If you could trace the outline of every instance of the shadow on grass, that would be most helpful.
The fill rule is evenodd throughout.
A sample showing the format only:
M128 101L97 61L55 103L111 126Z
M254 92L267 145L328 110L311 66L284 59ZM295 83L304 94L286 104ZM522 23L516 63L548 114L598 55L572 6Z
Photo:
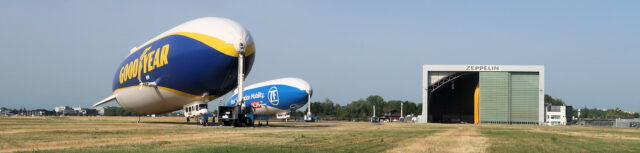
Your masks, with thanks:
M141 123L159 124L169 124L184 125L199 125L198 123L192 122L186 123L188 122L180 122L164 121L142 121Z
M287 128L319 128L334 127L338 126L337 124L333 123L319 123L321 124L302 122L276 122L274 123L272 122L267 126L265 122L256 122L254 126L249 126L252 127L266 127ZM187 123L187 122L164 121L144 121L140 123L151 124L160 124L181 125L186 125L203 126L199 124L194 122ZM208 126L221 126L219 122L217 122L214 124ZM232 126L227 126L230 127Z

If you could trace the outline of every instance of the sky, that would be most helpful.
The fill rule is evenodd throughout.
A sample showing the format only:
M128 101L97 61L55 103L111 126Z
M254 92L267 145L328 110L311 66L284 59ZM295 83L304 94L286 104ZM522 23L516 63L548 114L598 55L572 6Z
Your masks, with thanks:
M175 26L195 18L212 16L234 19L251 32L256 44L256 60L245 82L249 84L285 77L297 77L308 81L314 89L313 101L323 101L327 98L340 105L372 95L380 95L386 100L404 100L421 103L422 65L448 64L465 65L545 65L545 93L563 99L566 103L575 107L620 108L624 110L640 112L640 84L637 79L640 74L640 1L401 1L149 1L79 1L75 0L55 1L6 0L0 2L0 107L36 109L41 108L51 109L62 105L88 107L112 94L111 84L118 66L132 48Z

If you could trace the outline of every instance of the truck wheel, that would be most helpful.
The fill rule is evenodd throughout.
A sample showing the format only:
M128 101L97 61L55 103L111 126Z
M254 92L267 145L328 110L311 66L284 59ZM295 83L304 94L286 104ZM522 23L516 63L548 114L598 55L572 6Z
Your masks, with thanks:
M190 121L190 120L187 116L186 121L188 124Z

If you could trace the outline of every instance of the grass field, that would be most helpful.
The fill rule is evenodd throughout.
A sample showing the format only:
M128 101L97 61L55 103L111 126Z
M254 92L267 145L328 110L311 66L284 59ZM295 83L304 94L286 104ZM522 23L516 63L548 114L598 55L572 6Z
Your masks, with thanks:
M271 122L271 127L248 128L204 127L193 124L185 124L182 117L142 117L143 123L136 123L138 117L0 117L0 152L640 152L640 129L623 129L573 126L561 127L515 125L418 124L410 123L395 123L377 124L362 122L327 122L313 123L291 122Z

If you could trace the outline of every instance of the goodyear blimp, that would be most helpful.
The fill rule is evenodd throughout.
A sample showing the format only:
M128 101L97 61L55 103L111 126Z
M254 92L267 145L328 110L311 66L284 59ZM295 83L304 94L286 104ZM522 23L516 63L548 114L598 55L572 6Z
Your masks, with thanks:
M250 106L253 110L253 114L285 114L290 112L290 111L298 109L306 104L309 100L312 94L312 87L305 81L298 78L282 78L258 83L247 86L243 93L243 100L246 106ZM228 106L236 106L238 94L236 90L234 95L224 104Z
M193 106L195 110L205 110L208 102L225 94L236 88L241 82L250 71L254 61L255 53L255 44L249 32L238 23L230 19L213 17L206 17L192 20L177 26L161 34L141 45L133 48L123 62L117 68L113 82L113 95L95 104L94 107L116 100L120 106L130 111L143 114L154 114L165 113Z

